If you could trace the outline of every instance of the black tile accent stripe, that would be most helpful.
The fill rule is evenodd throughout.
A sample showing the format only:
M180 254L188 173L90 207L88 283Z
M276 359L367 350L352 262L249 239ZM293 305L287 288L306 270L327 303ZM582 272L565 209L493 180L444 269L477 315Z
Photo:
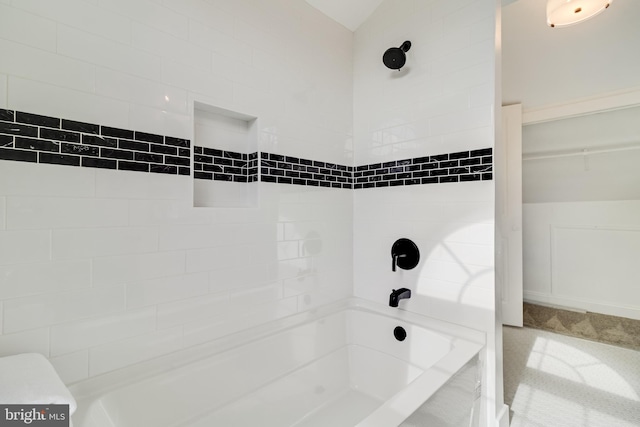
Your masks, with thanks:
M15 119L15 112L11 110L0 109L0 120L5 121L13 122Z
M62 143L61 146L61 153L75 154L89 156L100 157L100 151L99 147L96 147L85 145Z
M110 127L18 111L0 109L0 160L47 163L73 166L136 171L178 175L190 175L191 144L189 140L130 130Z
M261 177L261 181L265 182L334 188L349 189L353 189L353 167L349 166L300 158L295 157L263 152L260 159Z
M358 166L354 167L264 152L260 153L260 181L271 183L301 185L349 189L377 188L410 185L449 183L492 180L492 148L487 149L449 153ZM195 153L195 177L199 179L242 182L255 182L251 180L243 181L243 177L249 170L254 177L258 173L252 169L253 165L249 166L246 173L239 161L244 162L247 158L245 154L197 146L193 148ZM256 152L248 156L257 156Z
M101 126L101 135L105 136L109 136L113 137L120 138L134 139L134 131L116 128Z
M247 154L238 152L220 150L207 147L194 146L194 178L198 179L248 183L257 182L258 178L258 171L257 152Z
M100 126L98 125L68 120L62 119L62 128L66 130L75 131L90 134L99 134Z
M48 128L54 128L59 129L61 120L58 118L48 117L24 112L16 111L15 118L15 122L21 123L47 127Z
M44 152L39 152L38 157L38 163L45 163L65 165L74 166L80 166L81 158L80 156L77 156L60 154Z
M0 147L9 148L13 148L14 146L14 137L11 135L0 135Z
M121 170L137 171L144 172L149 172L149 165L148 163L138 162L133 162L121 160L119 161L118 162L118 169Z
M449 153L362 165L355 167L272 153L243 153L198 146L194 146L194 178L199 179L247 183L262 182L344 189L362 189L410 185L484 181L493 179L493 149L489 148ZM0 160L47 163L75 166L179 175L191 175L191 142L185 139L99 125L11 110L0 109Z
M80 141L80 134L75 132L71 132L51 129L41 127L39 134L40 138L44 139L61 141L72 142L76 142L76 143Z
M37 151L32 151L20 150L8 148L0 148L0 160L8 160L28 162L37 162Z
M85 167L101 168L108 169L117 169L117 161L115 160L97 158L87 157L82 157L82 166Z
M486 148L477 150L448 153L380 163L356 166L353 176L355 189L373 188L406 185L452 183L489 180L493 180L493 148Z
M60 152L60 143L56 141L20 137L16 137L14 145L15 145L15 148L35 150L39 151Z
M137 130L134 134L134 139L141 141L151 142L159 144L163 144L164 142L164 137L159 135L146 133L142 132L137 132Z
M4 122L0 122L0 134L23 135L23 136L38 137L38 128L33 126L24 125L15 123Z
M118 143L116 139L102 136L98 135L91 135L84 134L82 137L82 144L93 145L99 146L116 148Z

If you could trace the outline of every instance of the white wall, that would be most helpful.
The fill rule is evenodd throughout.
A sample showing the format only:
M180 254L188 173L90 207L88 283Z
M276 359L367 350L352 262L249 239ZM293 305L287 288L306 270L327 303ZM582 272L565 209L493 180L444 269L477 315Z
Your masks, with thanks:
M524 297L528 301L561 306L630 318L640 319L640 292L637 285L637 279L640 274L637 259L640 252L640 200L635 200L617 201L530 203L523 206L524 239L527 243L524 247Z
M0 2L0 65L0 105L18 110L186 138L191 137L190 99L197 98L222 108L260 117L264 133L261 149L345 164L345 152L351 151L350 129L352 124L351 77L352 33L305 3L292 0L265 2L246 0L237 1L171 0L62 0L54 3L34 0Z
M503 8L503 103L523 103L523 158L524 298L529 301L634 318L639 318L638 293L633 283L638 273L630 253L637 252L638 242L637 202L640 198L638 163L640 159L638 118L640 113L640 63L638 55L630 55L640 35L637 19L640 12L640 1L618 1L597 17L568 28L548 28L545 22L545 2L534 0L518 0Z
M521 103L525 111L569 102L583 98L596 98L604 94L640 89L640 56L632 54L640 35L640 27L636 24L640 13L640 3L632 0L613 1L608 9L596 17L574 26L562 28L549 28L546 23L546 2L539 0L517 0L503 8L503 104Z
M355 87L354 132L356 165L482 148L494 147L495 45L495 3L491 0L415 2L386 0L355 33ZM494 399L503 400L495 395L495 376L486 368L495 361L494 218L494 181L479 182L420 185L355 190L354 203L354 271L356 295L384 304L388 303L390 291L404 286L413 290L411 299L401 301L399 308L421 313L485 331L488 339L488 349L485 355L484 425L494 425L496 414ZM390 250L394 241L402 236L415 241L421 253L420 264L413 270L392 272ZM405 68L400 71L388 70L382 63L382 55L387 48L399 45L406 40L412 41Z
M524 296L530 301L640 319L640 294L637 285L638 270L637 255L640 250L640 171L637 167L640 157L639 118L640 108L636 107L526 126L523 130L523 181L524 209L523 220L525 244L524 249Z
M192 209L189 177L0 161L0 355L34 351L49 357L68 383L211 339L234 331L352 294L352 195L351 191L261 183L260 207L252 209ZM189 139L192 131L191 107L193 99L260 118L259 150L342 164L352 164L352 34L302 1L65 0L55 1L21 0L0 2L0 107Z

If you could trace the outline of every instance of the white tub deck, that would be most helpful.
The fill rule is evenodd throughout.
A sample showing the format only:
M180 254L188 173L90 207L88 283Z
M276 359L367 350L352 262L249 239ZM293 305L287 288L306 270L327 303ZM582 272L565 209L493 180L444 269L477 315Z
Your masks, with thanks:
M343 426L389 427L400 424L431 396L454 374L480 351L485 341L482 333L425 317L356 299L348 299L314 311L290 317L201 346L113 372L74 385L70 388L80 406L73 418L75 427L199 427L222 426L226 427ZM401 342L395 339L392 332L397 325L407 330L407 338Z

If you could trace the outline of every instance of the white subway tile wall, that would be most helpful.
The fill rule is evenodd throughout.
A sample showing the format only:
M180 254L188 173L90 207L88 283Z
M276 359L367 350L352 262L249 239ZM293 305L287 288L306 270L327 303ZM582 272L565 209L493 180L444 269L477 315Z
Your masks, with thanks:
M153 306L162 303L184 299L208 294L208 273L195 273L186 275L165 277L165 278L147 280L143 282L134 283L127 285L126 298L126 304L127 308L134 308L146 306Z
M123 286L108 288L94 288L48 294L44 293L38 295L7 300L4 305L4 331L10 333L38 327L53 325L67 321L91 317L97 315L112 313L123 310L125 305L125 290Z
M6 74L4 74L0 73L0 108L6 108L7 104L7 83L8 79Z
M14 76L36 81L42 81L56 86L88 92L93 92L95 85L95 74L93 65L65 56L4 39L0 39L0 53L3 58L3 72L12 77ZM9 86L10 92L13 85L10 77ZM42 64L49 64L43 68Z
M88 288L91 283L91 262L86 260L75 260L38 264L31 263L27 264L16 264L0 267L0 276L3 281L0 290L0 299L6 299L34 295L46 292L52 292Z
M6 198L4 197L0 197L0 230L4 230L6 227Z
M138 362L176 351L182 348L183 338L183 327L177 327L170 329L157 331L122 340L115 341L110 343L96 346L89 349L89 376L97 375L122 367Z
M8 353L34 350L64 362L66 357L100 359L92 374L123 365L104 362L110 346L131 345L135 337L155 343L155 331L176 328L191 336L183 345L190 345L280 316L287 315L331 299L341 298L351 293L351 191L265 184L262 207L244 212L189 208L184 196L161 174L150 180L145 173L91 170L89 179L83 169L60 166L45 173L31 168L31 164L1 161L0 170L12 169L10 180L25 189L27 196L13 195L18 191L5 183L7 194L0 205L7 216L7 230L0 231L0 268L3 334L0 340ZM43 192L70 181L86 179L93 184L89 188L78 185L76 197L66 191L63 198L39 194L35 185L24 185L34 170L43 180ZM71 362L64 365L64 378L78 380L87 377L87 363L79 363L76 370ZM159 352L176 348L178 341L153 346ZM280 262L277 249L280 245L294 248ZM22 339L32 339L31 331L37 331L38 342L19 344ZM342 292L327 291L337 283ZM99 192L93 187L109 182ZM140 352L137 357L160 354ZM203 326L207 332L192 335ZM86 197L97 192L101 197ZM122 192L118 199L118 182Z
M385 1L354 34L354 139L355 165L400 163L401 160L449 153L449 157L439 162L438 167L451 167L445 181L456 179L452 174L469 174L464 180L477 179L476 174L493 173L492 168L482 169L483 161L471 156L457 158L464 152L490 156L495 136L494 120L495 90L495 0L449 0L431 2ZM495 370L494 205L494 181L476 181L354 190L354 295L383 303L388 302L391 290L405 287L412 290L411 298L400 302L401 308L482 330L487 333L487 351L483 355L486 368L483 374L483 425L493 425L495 421ZM412 270L391 269L391 247L398 238L409 238L417 244L421 255L419 264ZM413 42L402 71L392 71L382 65L381 57L385 49L399 46L406 40Z
M49 231L2 231L0 234L0 266L19 264L28 264L45 262L50 260L50 252L51 240Z
M106 68L96 67L96 81L95 92L99 95L118 99L139 106L146 106L161 110L164 112L170 112L184 115L188 114L188 98L186 90L141 78L125 73Z
M3 333L0 337L0 357L14 355L20 353L28 353L33 352L45 355L49 355L50 337L50 333L49 328L40 328L36 329L32 329L24 332L14 333Z
M494 56L493 51L494 3L487 1L385 2L354 35L302 1L293 8L288 2L245 0L206 2L195 0L65 0L51 4L35 0L0 4L0 41L0 108L186 139L193 137L193 100L258 117L258 149L265 153L344 166L363 174L356 190L260 182L260 206L250 209L192 209L192 178L183 176L0 161L0 356L33 350L49 357L68 383L222 336L354 294L386 304L391 288L414 287L414 297L402 303L409 309L483 329L493 317L493 183L490 168L474 169L485 155L438 159L440 155L490 149L493 145ZM396 162L432 156L449 176L432 186L396 182L400 187L372 188L366 171L390 168L388 182L425 177L412 165ZM418 269L392 274L389 264L391 244L399 237L414 238L424 256ZM384 49L412 40L407 66L402 72L387 70L380 61ZM447 183L465 174L476 182Z
M34 351L48 356L67 384L344 297L352 293L352 191L261 183L260 206L249 209L193 209L190 177L8 161L0 161L0 355ZM352 34L303 2L294 9L285 3L244 0L217 2L157 0L64 0L54 3L29 0L18 2L0 1L0 108L191 140L193 101L208 102L219 107L259 117L259 150L344 165L352 163ZM296 249L279 261L277 248L282 244Z
M120 228L97 228L75 229L54 229L51 233L51 256L53 260L88 258L111 255L145 253L157 249L158 235L158 229L146 227L122 227Z
M121 171L115 173L103 170L96 170L93 180L95 184L94 192L97 197L104 198L119 198L133 200L168 200L174 206L184 206L191 198L189 177L178 177L171 175L149 174L145 173ZM198 217L204 214L191 210L189 214Z
M50 357L49 359L62 381L68 384L88 378L89 366L88 349L73 353L68 353L64 355L56 357Z
M17 230L26 229L77 228L120 227L128 225L129 209L127 201L89 198L80 198L22 197L10 197L6 210L8 228Z
M428 2L419 6L412 2L384 2L354 34L354 132L356 165L366 164L379 166L381 173L399 172L397 176L434 181L433 166L446 167L438 185L414 185L391 188L355 190L354 195L354 267L356 295L380 301L387 301L390 289L405 286L413 289L414 295L405 304L406 308L476 327L493 328L493 322L484 323L490 316L473 317L474 310L465 310L465 304L457 304L446 289L459 288L458 302L477 288L487 297L477 308L493 314L493 182L461 182L472 179L492 179L492 150L494 135L494 62L495 3L489 0ZM423 255L417 269L393 273L388 263L392 243L401 236L415 240ZM398 46L406 39L413 45L407 53L407 66L399 72L380 66L382 52L389 47ZM353 178L371 186L371 171L356 167L355 172L364 174ZM430 168L429 178L423 178L424 168ZM438 286L441 281L450 282L449 288ZM450 271L452 276L443 278L442 271ZM415 161L429 155L430 162ZM457 184L441 183L459 180Z
M132 21L128 17L116 14L87 2L72 0L61 0L54 3L35 0L27 0L19 2L18 8L14 9L16 13L31 14L40 16L53 27L58 23L64 24L87 32L123 43L130 43ZM33 25L34 20L31 16L23 23ZM51 34L55 47L55 29Z
M118 339L132 337L151 332L155 330L156 311L155 306L138 310L132 310L124 314L120 313L112 315L103 316L55 325L51 329L52 342L51 351L52 356L69 353L81 349L85 349L93 346L110 342Z
M91 92L66 88L49 82L37 81L31 78L25 78L9 75L8 84L8 107L15 110L64 118L90 123L105 124L116 127L128 128L130 104L113 98L101 96ZM137 129L156 133L158 129L146 129L141 126ZM88 72L93 73L93 68Z
M150 252L150 253L131 255L123 255L108 257L101 257L92 260L92 282L93 286L111 286L151 279L177 275L181 273L185 272L185 252Z
M0 37L28 45L32 47L55 52L55 48L56 22L50 19L42 18L30 13L26 12L0 4Z
M201 319L206 319L212 317L218 317L223 318L228 315L230 311L229 304L229 296L228 292L221 292L181 300L157 305L157 325L158 329L164 329L195 322Z

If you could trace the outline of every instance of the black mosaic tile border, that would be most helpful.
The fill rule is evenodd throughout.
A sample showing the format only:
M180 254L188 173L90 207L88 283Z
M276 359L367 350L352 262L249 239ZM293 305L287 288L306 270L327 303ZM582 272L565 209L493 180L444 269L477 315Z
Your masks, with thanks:
M268 153L261 153L261 181L284 184L291 184L338 188L357 189L411 185L450 183L493 180L493 152L492 148L482 149L443 154L364 165L354 167Z
M489 148L450 153L364 165L355 167L263 152L258 165L258 153L241 153L194 146L194 178L199 179L249 183L258 181L260 166L260 181L274 183L348 189L356 189L493 180L493 149ZM179 175L190 175L191 144L189 140L39 115L18 111L0 109L0 160L6 160Z
M310 160L306 159L263 152L261 155L261 182L267 182L285 184L306 185L311 186L349 189L353 189L353 167L331 163Z
M492 148L481 149L443 154L359 166L354 169L354 189L400 186L407 185L433 184L493 180L493 161Z
M198 179L249 183L258 181L258 153L242 153L231 151L225 151L206 147L194 146L194 178Z
M80 122L17 111L0 109L0 160L7 160L120 170L124 170L179 175L190 175L190 160L191 152L189 140Z

